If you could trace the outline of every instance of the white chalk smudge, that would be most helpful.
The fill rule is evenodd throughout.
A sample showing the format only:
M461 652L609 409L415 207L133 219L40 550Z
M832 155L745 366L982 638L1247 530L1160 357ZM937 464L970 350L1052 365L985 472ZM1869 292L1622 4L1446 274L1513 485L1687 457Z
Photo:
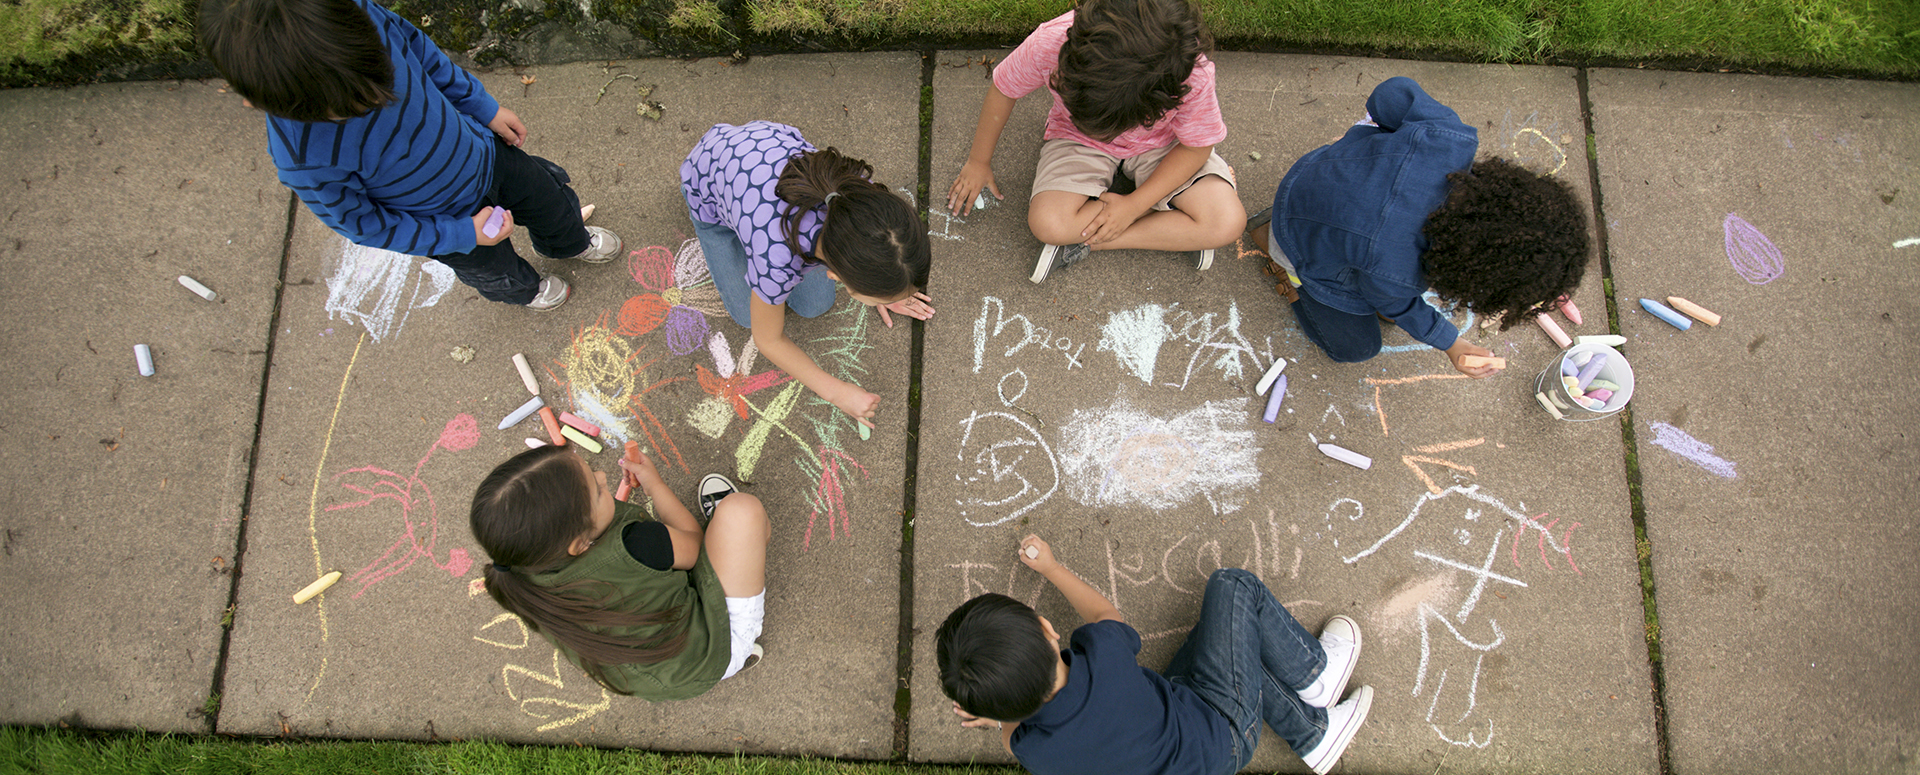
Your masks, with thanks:
M1170 419L1159 418L1131 408L1121 401L1105 409L1076 410L1063 425L1060 460L1069 495L1085 505L1137 505L1167 510L1196 498L1206 500L1217 514L1231 513L1244 505L1244 496L1257 488L1261 476L1255 462L1261 448L1248 426L1248 399L1232 399L1210 402Z
M1712 473L1723 478L1736 478L1735 463L1713 454L1713 447L1696 439L1674 426L1660 422L1653 422L1649 425L1655 433L1653 444L1667 449Z
M424 260L419 265L419 279L415 280L414 257L390 251L353 244L341 238L340 258L327 282L329 293L324 306L331 320L337 318L363 325L374 341L379 342L398 334L412 310L434 306L455 283L454 270L436 261Z
M1155 304L1146 304L1131 310L1111 313L1107 323L1102 328L1102 337L1097 347L1098 351L1110 351L1114 353L1122 368L1147 383L1151 384L1159 351L1172 331L1165 319L1168 308Z

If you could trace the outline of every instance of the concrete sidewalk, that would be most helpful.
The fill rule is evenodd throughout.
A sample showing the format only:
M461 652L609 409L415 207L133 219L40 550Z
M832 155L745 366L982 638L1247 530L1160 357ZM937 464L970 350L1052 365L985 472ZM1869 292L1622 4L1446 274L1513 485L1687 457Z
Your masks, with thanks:
M560 163L633 255L599 267L533 259L575 283L575 299L550 315L485 302L435 263L352 247L317 223L275 180L258 117L212 81L0 92L0 154L17 173L0 187L4 355L17 390L0 414L6 467L0 622L16 634L0 652L0 723L342 738L463 739L927 761L1011 761L988 734L958 728L940 692L930 635L954 605L985 590L1014 594L1066 625L1072 609L1012 555L1020 535L1039 533L1144 634L1143 664L1163 666L1197 616L1200 584L1216 566L1256 570L1311 630L1337 612L1360 620L1368 642L1355 679L1380 693L1344 772L1913 772L1920 759L1920 618L1915 615L1920 395L1903 387L1920 321L1912 262L1920 258L1920 85L1614 70L1509 67L1227 52L1215 56L1242 202L1257 211L1294 158L1343 132L1379 80L1410 75L1480 130L1481 151L1554 172L1596 205L1593 237L1607 248L1581 287L1582 334L1621 332L1637 383L1629 421L1556 422L1531 397L1559 350L1533 325L1501 332L1457 315L1471 339L1508 358L1508 372L1486 381L1459 380L1442 356L1390 330L1390 352L1365 364L1332 364L1307 342L1243 243L1200 274L1182 254L1108 254L1033 286L1025 204L1046 104L1022 100L994 160L1005 202L963 218L928 212L936 258L923 348L852 301L790 329L820 364L884 397L873 439L750 352L747 332L713 310L676 182L680 159L711 123L774 119L874 164L877 179L911 197L925 183L942 200L970 140L992 50L575 64L482 72L482 81L532 128L529 151ZM773 516L765 665L688 702L652 704L604 692L473 586L483 558L464 527L470 489L535 427L494 428L527 395L508 358L533 360L546 399L653 449L684 497L707 470L743 479ZM1638 298L1690 298L1726 317L1683 333L1641 311ZM1251 385L1276 358L1289 361L1286 409L1268 426ZM287 596L331 569L348 576L315 602L295 607ZM1283 743L1267 738L1254 769L1303 771ZM1660 663L1650 661L1643 567L1655 589ZM1318 441L1370 455L1365 472L1321 456ZM220 292L208 303L174 283L184 273ZM135 373L134 344L152 347L157 375Z

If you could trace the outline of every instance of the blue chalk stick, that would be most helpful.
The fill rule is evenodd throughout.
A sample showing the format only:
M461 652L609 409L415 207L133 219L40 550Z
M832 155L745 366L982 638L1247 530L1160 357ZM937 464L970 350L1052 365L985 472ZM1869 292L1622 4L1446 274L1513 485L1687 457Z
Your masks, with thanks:
M1576 377L1579 391L1584 392L1588 386L1596 377L1601 368L1603 368L1608 359L1608 355L1603 352L1594 355L1581 370Z
M506 429L525 419L544 406L543 400L539 396L535 396L529 400L504 418L499 424L498 429Z
M1275 422L1285 394L1287 385L1287 377L1283 374L1277 377L1272 387L1272 393L1266 405L1263 420L1269 424Z
M1664 321L1684 331L1690 329L1693 322L1691 318L1685 316L1654 300L1643 298L1638 301L1643 309Z

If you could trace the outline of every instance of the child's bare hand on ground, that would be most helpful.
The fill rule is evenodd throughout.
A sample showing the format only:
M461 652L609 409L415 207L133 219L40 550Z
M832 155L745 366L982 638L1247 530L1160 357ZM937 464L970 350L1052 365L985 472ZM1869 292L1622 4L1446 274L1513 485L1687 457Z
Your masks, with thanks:
M1053 567L1058 564L1048 543L1036 535L1029 535L1022 539L1018 555L1020 561L1036 571L1044 571Z
M513 147L522 147L528 135L527 129L515 112L502 106L487 127Z
M930 318L934 313L934 309L930 304L931 298L923 293L915 293L913 296L876 307L884 323L890 328L894 325L888 312L896 313L924 321Z
M948 206L950 213L963 216L969 214L974 207L974 202L984 187L997 200L1003 198L999 192L990 164L969 162L963 166L958 177L950 188L948 196Z
M494 237L487 237L485 230L485 223L497 207L489 206L482 209L471 218L475 232L477 245L488 246L497 244L509 238L514 228L514 221L511 211L502 209L503 219L499 228Z
M999 728L1000 724L996 721L975 716L966 712L956 702L952 704L953 712L962 719L962 726L968 728Z
M1150 209L1150 205L1142 206L1129 197L1106 192L1099 198L1105 205L1082 232L1087 244L1094 245L1110 241L1118 237L1129 228Z

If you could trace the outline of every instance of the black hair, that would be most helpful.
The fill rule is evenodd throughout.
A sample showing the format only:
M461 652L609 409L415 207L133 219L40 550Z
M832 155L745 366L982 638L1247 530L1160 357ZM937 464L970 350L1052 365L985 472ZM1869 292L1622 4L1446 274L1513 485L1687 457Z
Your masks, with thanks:
M632 611L614 597L611 583L589 580L551 587L535 584L528 576L561 570L574 560L567 547L591 529L591 483L583 478L584 462L565 447L543 446L520 453L494 469L475 490L469 524L476 540L492 561L483 572L487 592L504 609L520 617L531 630L544 633L573 652L591 677L617 692L605 679L603 665L632 663L653 664L675 656L685 649L689 620L684 606L662 611ZM657 627L655 634L639 638L614 636L610 630Z
M936 633L937 661L944 693L969 714L1001 721L1018 721L1033 715L1053 693L1060 658L1045 634L1037 611L1004 595L989 593L973 598L952 611Z
M1076 10L1051 81L1074 125L1093 139L1110 140L1127 130L1155 123L1180 104L1190 90L1186 83L1203 52L1211 47L1211 39L1188 0L1085 0Z
M1429 246L1420 261L1427 280L1436 292L1480 314L1502 320L1502 331L1538 313L1562 296L1571 296L1583 278L1590 255L1586 212L1567 183L1495 156L1474 163L1469 170L1448 175L1451 186L1445 202L1426 219L1423 230Z
M201 0L197 29L202 49L236 93L258 108L285 119L308 122L330 121L358 116L394 101L394 66L368 12L351 0Z
M776 184L775 195L792 206L784 216L788 247L796 254L802 253L798 244L799 221L806 211L823 206L822 225L814 240L816 253L807 259L824 262L853 292L887 299L926 285L930 266L930 244L926 229L911 204L871 179L873 170L867 162L846 156L831 148L799 153L790 158Z

